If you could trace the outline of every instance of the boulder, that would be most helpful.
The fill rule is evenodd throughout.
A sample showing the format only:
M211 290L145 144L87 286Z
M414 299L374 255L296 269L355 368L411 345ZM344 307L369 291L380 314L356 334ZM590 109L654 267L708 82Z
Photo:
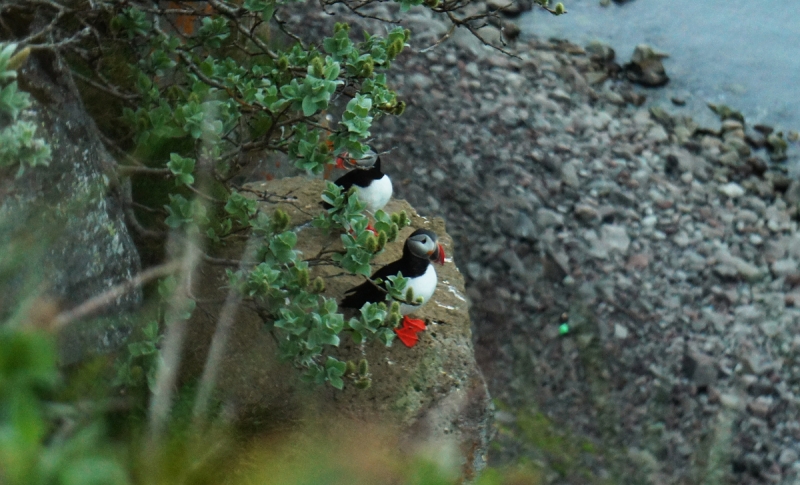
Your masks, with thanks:
M0 240L8 254L19 248L19 254L6 259L2 270L9 276L0 279L0 306L4 316L36 291L41 297L33 303L43 307L54 305L60 310L69 309L132 277L140 271L139 256L126 226L115 180L116 163L101 143L95 123L85 110L66 63L55 53L43 49L33 52L18 73L19 88L31 94L32 106L21 114L21 119L33 122L37 129L36 134L50 145L52 158L48 166L28 167L20 177L14 176L18 167L8 167L0 177ZM60 336L60 356L63 364L73 363L88 354L103 353L114 349L125 340L130 331L130 326L116 318L138 308L141 302L141 291L132 291L105 308L105 315L115 315L114 322L72 324Z
M630 62L623 67L627 79L635 83L648 87L661 87L669 82L669 78L666 73L662 60L668 56L668 54L657 51L645 44L640 44L635 49Z
M413 316L426 319L429 325L416 346L407 349L398 339L389 349L379 342L356 346L346 335L333 355L342 360L368 359L372 382L368 389L359 389L349 381L342 390L300 382L300 370L278 361L275 340L267 330L258 310L246 303L239 308L219 371L217 398L238 422L256 433L268 427L312 419L327 422L363 422L366 428L394 429L401 449L418 449L441 444L460 450L463 477L471 477L483 467L489 438L491 411L490 397L474 357L470 321L462 276L451 259L443 266L437 266L438 286L433 298ZM268 214L279 208L287 213L298 236L297 248L307 260L316 257L321 251L341 249L339 233L326 234L308 223L322 210L319 204L323 181L298 177L248 185L246 189L260 201L260 209ZM199 305L191 320L184 362L184 379L192 379L201 373L220 310L227 291L225 268L221 266L203 266L194 290ZM427 228L436 232L448 255L453 253L453 241L446 232L443 220L422 218L405 200L392 200L384 210L389 213L405 210L409 215L412 227L408 227L373 260L374 269L399 257L406 237L417 228ZM312 266L311 279L321 276L325 281L325 295L339 299L345 291L364 281L364 277L351 275L337 266L318 264ZM239 259L244 250L246 235L238 241L228 244L217 257Z

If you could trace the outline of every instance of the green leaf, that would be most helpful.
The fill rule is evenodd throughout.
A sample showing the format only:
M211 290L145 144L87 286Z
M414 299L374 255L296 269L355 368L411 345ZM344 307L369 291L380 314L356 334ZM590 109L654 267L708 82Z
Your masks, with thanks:
M270 250L277 261L284 263L296 260L296 253L293 249L297 241L297 236L294 232L286 231L271 239L269 245Z
M302 108L304 116L310 116L314 114L317 110L317 104L314 99L310 96L305 96L302 101Z
M194 159L190 158L185 158L175 153L170 153L170 160L167 165L167 168L176 176L176 185L191 185L194 181L193 173L196 163Z
M14 81L3 88L0 92L0 112L8 113L11 116L12 120L16 120L20 112L30 106L29 96L28 93L18 91L17 82Z

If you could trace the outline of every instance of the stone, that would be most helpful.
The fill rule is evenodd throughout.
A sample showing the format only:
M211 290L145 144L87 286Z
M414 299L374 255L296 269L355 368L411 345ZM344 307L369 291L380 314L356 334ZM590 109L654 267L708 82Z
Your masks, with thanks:
M661 124L654 126L647 132L646 138L650 141L657 143L662 143L668 140L669 136L667 132Z
M580 186L580 181L578 177L577 169L574 164L570 162L571 163L566 163L561 166L561 175L562 181L566 184L571 187L576 188Z
M415 347L407 348L397 341L389 348L378 342L357 346L345 335L339 347L330 350L330 355L343 360L369 359L372 384L368 389L358 389L349 380L342 391L323 386L308 389L301 381L301 371L279 361L274 339L264 328L263 314L243 306L239 311L220 364L217 397L238 423L252 427L264 422L293 422L311 412L333 422L350 418L395 430L415 447L433 443L448 443L465 452L459 459L464 476L473 476L483 467L489 441L492 406L486 385L475 361L464 280L454 263L448 262L443 266L437 266L438 286L433 298L413 316L427 320L428 326ZM260 208L268 214L279 208L287 212L299 237L296 249L308 258L318 254L323 248L340 249L339 234L327 234L309 224L319 210L318 199L324 185L323 180L296 177L246 185L251 194L269 193L269 202L259 202ZM187 345L190 350L182 364L184 379L192 379L200 375L225 295L225 267L203 266L199 270L195 291L199 301L188 327ZM396 242L390 243L374 261L377 266L398 259L406 237L417 227L435 230L448 255L453 253L453 241L446 233L443 219L423 219L406 201L394 199L383 209L388 213L406 210L413 226L402 230ZM343 275L338 267L321 264L311 267L310 279L320 276L325 280L325 296L338 299L347 290L364 281L364 276ZM243 235L238 241L230 241L216 256L226 258L240 258L247 236Z
M797 261L791 258L787 258L774 261L771 266L771 270L776 277L784 277L798 272L798 265Z
M762 419L766 419L769 415L772 409L773 401L772 397L764 396L760 396L748 403L747 408L753 415Z
M745 191L739 184L731 182L720 187L718 191L728 197L733 198L740 197L745 194Z
M682 370L685 376L693 382L697 387L706 387L715 383L717 379L718 372L715 360L711 356L695 350L689 350L684 355L682 366Z
M789 448L785 448L780 453L778 461L781 465L785 466L789 466L797 463L800 458L797 451L793 449Z
M538 232L536 225L527 214L521 211L517 215L512 232L514 236L521 239L536 240Z
M630 239L628 235L625 226L608 224L602 226L601 231L601 238L604 244L611 250L615 250L623 253L627 252L630 245Z
M624 326L618 323L617 322L614 326L614 334L615 338L622 340L628 338L629 333L627 328Z
M590 222L600 217L597 209L587 204L576 204L573 212L576 217L581 220L585 222Z
M134 277L141 269L139 255L125 221L123 204L124 194L130 187L116 178L117 163L104 146L94 121L86 111L65 60L50 51L35 49L19 72L21 89L37 94L31 96L32 106L21 113L21 119L32 122L37 128L36 136L43 138L52 148L52 158L49 165L29 168L20 177L6 176L0 178L0 239L4 242L3 250L10 251L16 244L25 249L21 254L4 254L6 261L14 259L16 277L4 279L0 286L0 312L16 309L19 302L31 297L29 284L37 288L42 302L53 301L63 310L70 309ZM92 317L115 317L104 322L74 322L61 331L59 337L60 364L69 365L88 357L117 350L125 341L135 324L126 320L126 315L138 310L143 294L137 289L121 296ZM0 122L0 129L4 128L4 117Z
M649 87L659 87L669 83L669 78L666 73L662 60L669 56L666 53L660 52L645 44L640 44L635 49L630 62L622 67L628 80Z
M762 278L763 274L760 268L754 264L750 263L739 257L731 255L723 252L718 255L719 264L715 267L715 271L722 276L727 277L731 277L740 276L749 281L756 281Z
M544 208L540 208L537 212L537 223L539 227L544 228L563 226L564 222L564 216L550 209Z

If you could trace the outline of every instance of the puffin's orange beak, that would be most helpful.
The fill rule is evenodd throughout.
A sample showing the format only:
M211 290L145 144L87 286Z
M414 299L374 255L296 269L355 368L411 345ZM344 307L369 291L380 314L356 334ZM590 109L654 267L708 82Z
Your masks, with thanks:
M337 157L336 160L335 167L339 169L345 169L344 160L342 157Z
M429 254L431 261L435 262L441 265L445 264L445 259L446 255L444 250L441 244L437 244L437 249L433 251Z

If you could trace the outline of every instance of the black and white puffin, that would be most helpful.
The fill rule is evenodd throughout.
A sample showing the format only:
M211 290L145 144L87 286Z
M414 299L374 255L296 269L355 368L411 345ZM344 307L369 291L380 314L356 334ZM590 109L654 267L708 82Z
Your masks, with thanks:
M363 158L357 159L347 159L347 162L356 167L333 182L342 189L346 193L352 186L356 188L358 198L366 205L366 209L371 213L381 209L388 203L392 196L393 190L392 183L389 177L381 171L381 163L380 156L370 149ZM344 168L343 160L341 156L337 161L337 167Z
M444 265L445 253L435 232L424 229L418 229L407 238L404 245L403 254L401 258L380 268L366 282L347 291L344 298L340 303L341 307L360 309L364 304L385 301L387 292L375 280L386 281L387 277L400 274L409 279L408 287L412 288L415 300L421 298L421 304L400 303L400 313L404 316L401 328L395 329L395 333L406 346L413 347L418 341L417 333L426 329L424 320L407 317L430 300L437 286L437 275L432 262Z

